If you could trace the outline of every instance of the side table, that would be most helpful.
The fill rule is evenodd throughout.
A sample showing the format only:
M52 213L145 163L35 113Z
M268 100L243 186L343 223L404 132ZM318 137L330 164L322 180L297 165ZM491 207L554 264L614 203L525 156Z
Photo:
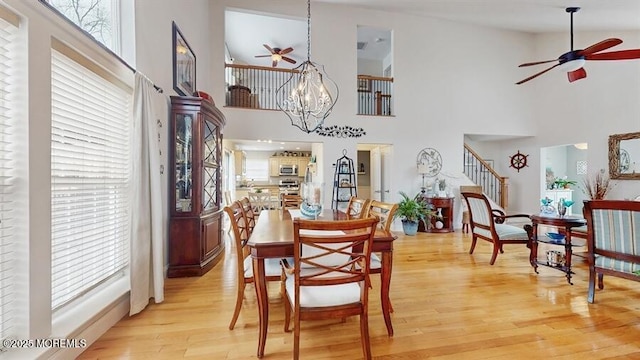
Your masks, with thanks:
M571 278L572 272L571 268L572 246L585 246L586 242L581 239L576 239L577 241L572 241L571 232L572 228L586 225L586 219L573 216L544 215L531 215L532 226L524 226L528 233L530 241L530 262L533 267L537 275L538 271L538 265L546 266L565 272L568 283L572 285ZM538 259L538 244L540 243L560 246L564 247L565 256L564 263L550 263L546 258L543 260ZM564 230L565 238L561 240L552 239L545 235L538 236L538 224L548 225L556 227Z
M426 225L424 221L420 221L418 227L418 231L433 233L440 233L453 232L453 212L454 198L442 197L423 197L424 201L431 206L432 209L436 212L437 216L431 216L425 220L430 223ZM442 226L438 226L437 222L440 222Z

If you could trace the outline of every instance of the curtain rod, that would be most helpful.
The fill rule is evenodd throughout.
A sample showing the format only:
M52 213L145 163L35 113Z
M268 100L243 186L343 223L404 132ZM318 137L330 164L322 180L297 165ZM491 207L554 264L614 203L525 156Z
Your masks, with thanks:
M39 2L51 10L67 22L87 36L89 39L106 51L113 56L129 69L135 74L137 70L129 64L122 58L102 43L97 40L92 35L72 21L63 14L56 8L51 5L47 0L39 0ZM159 93L163 93L163 89L152 82L155 90Z

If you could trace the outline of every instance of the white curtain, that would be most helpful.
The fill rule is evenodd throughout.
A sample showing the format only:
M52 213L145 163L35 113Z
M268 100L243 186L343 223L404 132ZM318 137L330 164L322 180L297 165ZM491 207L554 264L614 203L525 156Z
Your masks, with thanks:
M161 182L160 177L160 163L155 116L153 112L152 96L154 91L153 83L142 74L136 72L135 79L133 114L134 127L133 136L132 202L131 221L131 246L130 279L131 283L130 306L130 316L144 310L152 297L156 303L163 302L164 296L163 249Z

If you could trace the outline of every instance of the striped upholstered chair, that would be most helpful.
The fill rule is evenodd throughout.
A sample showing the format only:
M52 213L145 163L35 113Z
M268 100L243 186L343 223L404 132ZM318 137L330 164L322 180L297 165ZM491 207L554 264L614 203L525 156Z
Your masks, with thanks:
M589 251L589 277L588 302L593 304L595 295L596 274L598 279L598 289L604 289L603 278L604 274L632 280L640 281L640 201L604 200L584 201L583 213L587 223L587 239Z

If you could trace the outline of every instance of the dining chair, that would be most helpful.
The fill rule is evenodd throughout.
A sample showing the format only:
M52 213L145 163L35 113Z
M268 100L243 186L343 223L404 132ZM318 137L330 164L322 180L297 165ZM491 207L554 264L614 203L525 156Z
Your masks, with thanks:
M343 319L348 316L360 316L360 337L365 360L371 358L368 317L369 262L372 244L378 219L372 218L338 221L307 220L296 218L293 223L294 229L294 252L293 265L286 260L282 260L282 276L281 289L285 305L285 332L289 332L292 311L294 319L294 340L293 359L300 359L300 343L301 321L338 318Z
M396 212L398 208L398 204L394 203L388 203L375 200L371 200L368 206L367 213L369 217L376 217L378 220L378 228L383 230L389 232ZM376 253L372 253L370 263L370 273L381 274L382 266L382 262L380 258ZM393 308L391 304L391 312L393 312Z
M298 195L288 194L283 194L282 197L282 208L283 210L290 209L299 209L301 204L303 200L301 199L303 198Z
M248 198L253 206L253 211L255 216L259 216L260 212L263 210L269 210L271 207L271 197L270 192L266 191L260 192L248 192Z
M355 196L351 196L348 203L345 211L348 219L356 219L363 218L367 217L369 208L369 204L371 200L369 199L360 198Z
M250 236L254 229L256 224L255 214L253 210L253 206L250 201L248 197L245 197L239 200L239 201L242 207L244 216L246 220L248 229L248 235Z
M224 193L224 202L225 206L230 206L233 202L230 190L225 190ZM226 232L230 234L232 230L232 225L231 227L230 219L228 219L229 222L229 226Z
M247 224L242 205L239 200L228 206L223 207L225 212L231 220L234 240L237 265L237 289L235 309L229 326L229 330L233 330L240 313L244 297L246 285L254 282L253 269L252 261L247 243L251 233ZM281 268L279 263L280 259L275 258L265 259L265 279L268 281L279 281L281 277Z
M506 223L508 219L521 218L525 218L529 221L529 215L525 214L519 214L507 215L502 212L492 209L489 201L485 195L469 192L463 192L462 195L466 201L469 212L472 237L472 242L469 254L473 254L478 238L485 240L493 244L492 256L490 262L492 266L494 264L498 254L504 252L503 247L504 244L526 244L529 248L529 237L525 229L517 226Z

